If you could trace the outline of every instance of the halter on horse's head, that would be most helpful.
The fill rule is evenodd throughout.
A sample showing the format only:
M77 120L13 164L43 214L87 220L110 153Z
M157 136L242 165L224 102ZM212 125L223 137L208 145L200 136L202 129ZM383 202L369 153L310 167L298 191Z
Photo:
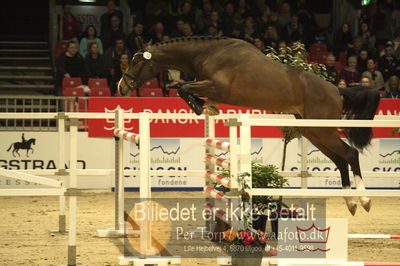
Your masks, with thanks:
M122 77L118 83L118 91L121 96L129 96L134 90L138 90L144 82L155 75L153 68L152 61L152 55L149 51L149 48L145 49L143 44L142 48L142 52L139 52L134 55L130 63L128 70L122 74Z

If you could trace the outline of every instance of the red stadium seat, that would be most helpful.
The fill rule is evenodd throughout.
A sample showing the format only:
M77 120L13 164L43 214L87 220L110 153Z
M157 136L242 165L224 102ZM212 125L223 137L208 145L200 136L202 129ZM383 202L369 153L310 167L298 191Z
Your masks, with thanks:
M137 97L137 91L135 90L134 89L131 93L130 97ZM113 95L116 97L124 97L120 95L118 91Z
M344 68L344 67L340 61L336 61L335 64L335 68L339 74L340 72L341 74L341 72Z
M64 89L70 87L77 87L81 85L82 85L82 79L78 77L74 78L63 78L62 84L62 88Z
M141 90L141 96L144 97L163 97L163 94L161 89L159 88L143 88L145 89Z
M344 52L340 52L339 56L339 60L343 66L346 66L347 64L347 53L346 51Z
M324 44L312 44L309 49L310 53L323 52L327 52L328 50L326 45Z
M62 53L66 51L68 42L64 41L59 41L56 43L55 50L55 58L59 57Z
M321 63L319 64L324 64L326 60L327 55L329 55L329 52L325 51L326 52L320 52L310 53L310 59L312 62Z
M63 96L67 96L72 97L70 96L77 97L83 97L85 96L84 89L81 87L66 87L64 88L63 89Z
M107 87L90 87L90 96L97 97L107 97L111 96L111 93L109 88Z
M169 92L169 97L180 97L178 93L178 89L170 89Z
M66 108L64 109L68 112L87 112L87 108L86 101L85 99L78 99L78 97L85 97L85 93L83 88L81 87L66 87L68 88L63 88L63 96L68 97L76 97L76 99L69 99L65 101Z
M88 83L89 88L93 89L95 87L100 88L98 87L104 88L108 87L108 84L107 79L103 78L89 78Z
M146 81L142 86L142 88L159 88L158 80L157 79L153 79L149 81Z

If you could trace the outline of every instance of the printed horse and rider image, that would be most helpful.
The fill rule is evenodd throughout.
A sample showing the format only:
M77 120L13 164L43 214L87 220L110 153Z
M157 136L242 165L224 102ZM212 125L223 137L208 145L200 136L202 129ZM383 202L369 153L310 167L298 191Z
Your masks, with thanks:
M31 138L27 140L25 138L24 133L22 133L21 140L23 141L19 142L13 142L7 150L8 153L13 147L12 153L13 157L16 157L15 153L16 154L17 154L19 158L21 156L19 152L17 152L21 149L22 150L26 150L26 156L29 157L29 152L30 150L32 155L34 152L33 148L31 146L36 144L36 140L35 138Z

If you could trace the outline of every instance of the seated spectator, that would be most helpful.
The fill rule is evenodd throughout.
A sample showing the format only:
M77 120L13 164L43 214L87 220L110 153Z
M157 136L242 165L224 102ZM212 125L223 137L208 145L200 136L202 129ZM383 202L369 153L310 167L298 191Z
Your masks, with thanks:
M199 32L203 32L206 31L206 26L211 24L211 18L212 6L210 2L208 1L203 1L202 3L202 7L201 9L197 9L195 17L195 23L197 28Z
M358 71L356 67L357 65L357 58L354 56L352 56L348 58L348 67L347 67L341 72L340 77L340 78L345 80L347 85L350 87L358 85L361 78L361 74Z
M365 76L363 76L360 81L360 85L364 87L371 87L371 79L369 77Z
M254 40L254 38L258 37L258 33L255 28L254 25L253 19L254 18L250 17L245 20L245 22L244 27L242 32L240 38L249 42L253 42Z
M361 49L361 50L357 59L357 68L360 73L362 73L367 70L367 63L369 56L368 51L365 49Z
M263 10L260 16L256 20L256 28L258 32L262 32L266 29L267 25L269 25L270 20L269 19L270 11L268 8L267 10Z
M193 11L191 1L184 1L181 6L181 8L180 13L178 17L182 20L188 23L189 23L192 28L195 27L195 12Z
M58 84L61 84L63 78L79 77L82 78L83 82L86 83L86 77L84 61L80 54L78 52L78 47L75 41L69 41L67 45L67 50L58 57L56 61L56 70L57 74ZM59 90L58 94L62 93Z
M370 32L369 25L365 22L361 22L359 32L359 37L362 38L363 44L363 46L368 48L370 50L374 50L375 48L376 39L374 35Z
M164 27L163 23L159 22L158 22L153 25L151 31L150 29L150 34L149 38L152 42L154 44L162 41L162 38L164 34Z
M119 10L116 9L116 5L115 0L107 0L106 9L107 7L107 12L101 15L100 20L100 22L101 26L100 31L103 36L103 33L110 31L111 27L110 21L112 16L117 16L122 23L123 19L123 13Z
M110 18L110 28L102 32L101 38L103 43L104 49L106 50L112 46L115 42L116 39L125 38L125 34L123 30L120 18L116 15L111 15Z
M268 25L266 31L264 35L265 43L266 46L269 46L275 49L277 49L277 46L280 39L277 31L276 27L272 25Z
M85 58L85 67L88 79L89 78L109 78L107 72L107 66L105 58L105 56L101 55L99 51L99 47L97 43L93 42L89 44L89 51Z
M89 45L92 43L96 43L98 47L99 53L99 54L103 55L103 48L101 40L97 37L97 35L96 28L92 25L88 25L84 33L84 37L82 38L80 42L80 46L79 51L82 57L85 58L88 53L89 49Z
M283 27L279 24L278 19L278 15L275 13L271 13L269 17L269 21L268 25L272 25L275 26L276 29L279 36L281 36L283 31Z
M234 16L233 23L231 26L232 27L224 27L223 31L224 35L230 37L235 38L239 38L240 35L243 30L243 21L241 15L238 13L237 12Z
M391 76L385 84L385 91L382 97L385 98L396 99L400 99L400 82L398 77L396 76Z
M291 20L290 23L286 25L284 32L284 37L287 43L292 43L298 41L303 42L304 40L304 32L303 27L299 22L299 17L295 14L291 16Z
M384 84L384 80L382 74L379 70L376 70L376 63L375 59L370 58L367 62L367 70L362 73L362 76L365 77L365 76L370 78L371 82L371 87L376 89L379 90L383 87Z
M223 12L222 17L223 18L221 18L225 27L227 25L232 25L235 13L235 9L233 3L229 2L225 4L224 14Z
M394 33L394 39L392 41L393 45L394 55L396 58L396 59L400 60L400 28L398 28Z
M111 86L110 85L111 93L114 96L117 91L117 87L119 82L122 77L122 74L128 70L129 66L129 55L125 53L123 53L119 55L119 64L115 66L114 66L113 70Z
M361 37L355 37L353 40L353 44L351 48L347 49L347 57L354 56L358 57L359 56L362 49L366 49L366 47L363 47L363 41Z
M252 16L250 9L246 0L239 0L238 3L237 9L237 13L243 18L246 18Z
M130 53L134 54L140 50L141 49L139 44L142 42L145 43L146 41L146 39L143 33L144 28L142 24L138 23L136 23L133 28L133 29L132 33L129 34L126 40L126 46L129 48L130 52Z
M348 23L344 23L340 29L334 36L334 42L333 49L336 57L341 53L339 52L344 52L353 47L353 38L352 34L350 30L350 27Z
M195 79L192 75L176 70L168 69L162 73L162 84L164 84L163 88L162 88L164 96L167 96L170 89L173 88L177 89L181 85L186 82L194 81Z
M291 8L289 3L288 2L284 2L281 6L278 11L279 12L278 17L278 21L281 27L283 28L291 22Z
M181 20L178 19L175 24L175 26L173 30L171 32L171 36L174 38L178 37L182 37L183 35L183 29L185 22Z
M255 47L263 53L265 54L265 46L263 41L259 38L255 38L253 43Z
M337 84L338 80L338 73L336 68L335 67L335 63L336 59L334 55L330 54L326 57L326 60L325 64L328 76L328 80L333 84Z
M188 23L184 23L183 26L182 31L182 35L183 33L182 37L189 37L194 36L194 33L193 33L191 25Z
M121 54L127 54L129 59L130 59L132 55L131 54L129 49L125 46L125 42L123 39L119 38L115 40L115 45L111 47L110 48L107 52L106 55L106 61L108 66L112 68L117 67L120 63L120 58Z
M62 40L66 40L67 41L71 40L76 42L77 44L78 42L78 38L81 32L81 25L77 18L72 14L71 9L71 5L69 4L63 4L63 8L62 27Z
M337 84L337 87L343 89L347 87L346 81L344 79L340 79Z
M144 25L151 25L159 21L164 21L168 13L169 9L168 1L162 0L163 1L157 0L147 0L145 1L136 1L132 2L134 7L135 6L140 5L141 2L145 2L142 4L143 8L139 11L144 12L144 13L142 17ZM183 1L180 1L179 4L180 6ZM177 9L178 13L182 10L178 9Z
M218 31L218 29L213 25L209 25L207 28L207 32L204 34L207 36L214 36L212 37L223 36L222 31Z
M223 26L223 24L221 20L218 12L214 11L212 11L211 14L210 20L210 24L208 25L213 25L214 27L218 29L218 31L222 30Z
M287 45L285 41L279 41L277 48L278 54L278 56L284 59L286 58L287 52Z
M397 74L400 69L400 64L399 60L394 57L393 52L393 47L391 42L389 42L386 46L384 50L384 55L380 58L379 63L379 69L382 73L384 80L386 80L390 77Z

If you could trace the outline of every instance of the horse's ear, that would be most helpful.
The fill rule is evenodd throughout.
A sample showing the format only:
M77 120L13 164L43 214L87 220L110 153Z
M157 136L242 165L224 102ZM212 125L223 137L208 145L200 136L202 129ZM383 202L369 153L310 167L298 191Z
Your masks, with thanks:
M138 42L140 50L142 51L140 52L145 52L145 50L146 48L142 38L138 38L139 42Z
M152 39L150 39L150 41L146 44L146 48L148 51L151 47L152 43Z

